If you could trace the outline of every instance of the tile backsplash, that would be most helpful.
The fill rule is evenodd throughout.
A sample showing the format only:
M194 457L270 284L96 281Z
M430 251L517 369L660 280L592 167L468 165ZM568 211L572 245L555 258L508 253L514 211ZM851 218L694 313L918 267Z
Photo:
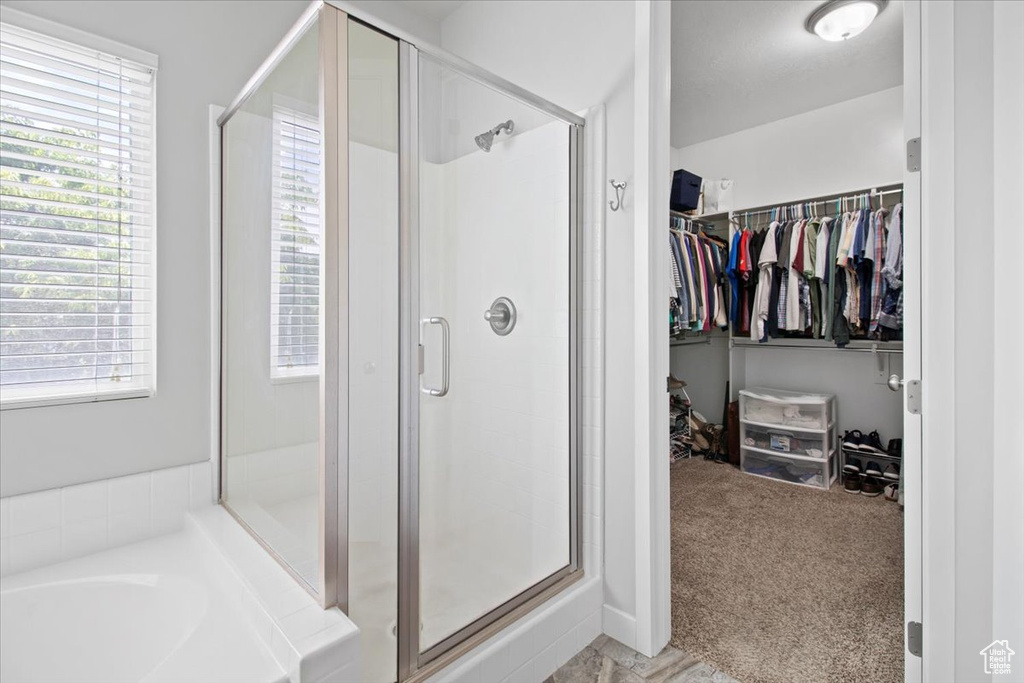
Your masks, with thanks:
M0 577L84 555L180 529L187 510L214 503L211 462L205 462L9 497L0 499Z

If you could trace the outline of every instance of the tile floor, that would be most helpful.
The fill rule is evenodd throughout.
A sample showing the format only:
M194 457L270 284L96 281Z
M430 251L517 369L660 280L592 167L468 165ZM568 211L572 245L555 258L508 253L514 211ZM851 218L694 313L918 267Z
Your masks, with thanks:
M643 655L605 635L601 635L582 651L548 678L546 683L739 683L727 674L700 662L690 655L670 645L652 659Z

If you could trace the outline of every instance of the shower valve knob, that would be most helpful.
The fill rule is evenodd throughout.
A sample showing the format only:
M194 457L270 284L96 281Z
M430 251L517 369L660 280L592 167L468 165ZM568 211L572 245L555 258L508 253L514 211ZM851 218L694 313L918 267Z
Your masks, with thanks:
M515 327L517 315L515 305L506 297L500 297L494 301L489 309L484 312L484 320L488 322L495 333L500 336L507 336Z
M505 323L508 318L508 310L503 308L498 308L485 311L484 315L484 319L489 322Z

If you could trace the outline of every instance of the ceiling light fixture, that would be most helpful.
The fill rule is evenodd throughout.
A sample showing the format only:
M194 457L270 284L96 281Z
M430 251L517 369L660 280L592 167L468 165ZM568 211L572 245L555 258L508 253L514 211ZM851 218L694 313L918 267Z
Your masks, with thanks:
M807 30L827 41L834 42L846 40L863 33L887 4L887 0L829 0L811 13L805 24Z

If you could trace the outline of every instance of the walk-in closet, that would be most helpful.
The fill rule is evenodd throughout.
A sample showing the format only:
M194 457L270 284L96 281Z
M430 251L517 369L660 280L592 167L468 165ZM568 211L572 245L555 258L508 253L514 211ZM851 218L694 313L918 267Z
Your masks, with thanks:
M904 241L906 147L904 129L903 3L853 2L862 15L821 17L822 2L718 2L702 0L672 3L672 198L665 210L665 247L671 274L665 305L671 374L668 379L671 475L672 645L746 683L859 680L903 681L904 561L904 494L909 484L903 477Z

